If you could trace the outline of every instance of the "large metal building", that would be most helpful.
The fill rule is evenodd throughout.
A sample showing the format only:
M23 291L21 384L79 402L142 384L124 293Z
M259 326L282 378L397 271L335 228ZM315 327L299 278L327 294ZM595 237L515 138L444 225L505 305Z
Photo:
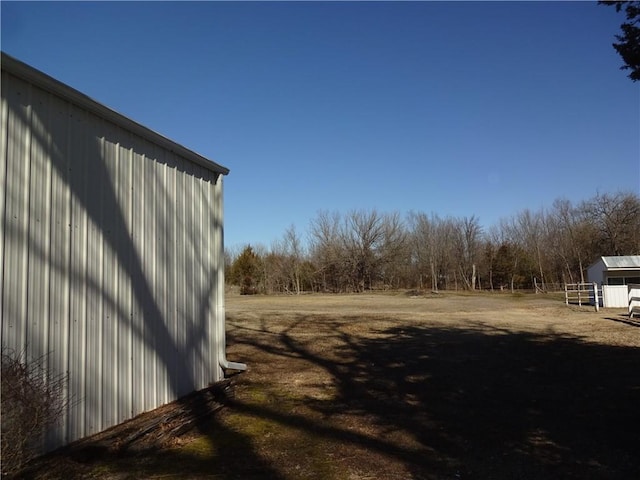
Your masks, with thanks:
M47 440L47 450L100 431L223 379L223 368L244 369L244 365L225 360L225 336L222 178L229 170L123 116L58 81L3 53L2 58L0 162L0 308L2 348L22 354L27 361L43 358L50 373L68 376L66 413Z

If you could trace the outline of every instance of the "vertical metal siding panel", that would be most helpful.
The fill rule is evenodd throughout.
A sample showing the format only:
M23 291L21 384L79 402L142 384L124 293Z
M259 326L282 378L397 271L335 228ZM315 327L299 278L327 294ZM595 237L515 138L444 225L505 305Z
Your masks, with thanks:
M176 337L175 342L180 355L187 359L188 352L186 350L186 325L188 320L185 306L187 294L187 286L185 280L186 259L185 254L185 240L186 234L185 217L187 213L185 203L184 193L185 187L184 162L180 157L176 157L177 162L176 171L175 194L174 201L176 206L175 245L175 266L174 273L176 284ZM180 384L174 394L178 396L188 393L188 386Z
M103 134L103 163L107 174L101 179L103 191L102 220L100 225L102 236L102 287L101 291L102 311L102 366L101 375L102 423L105 428L114 425L117 420L117 356L117 330L118 326L117 297L117 276L118 262L116 249L116 230L120 212L115 184L117 180L117 158L118 152L117 137L117 130L113 124L105 122L101 130Z
M205 185L204 194L206 206L206 220L208 227L207 231L206 250L206 255L209 280L207 296L209 307L207 314L207 318L208 332L207 336L208 362L210 381L214 382L219 380L217 373L218 365L218 360L216 348L216 335L215 326L216 308L215 297L217 281L216 275L217 273L215 262L214 250L215 244L215 232L214 211L215 207L214 198L214 180L211 172L207 172L207 181Z
M198 356L197 372L198 388L203 388L210 382L207 378L206 365L206 353L205 349L207 305L206 292L208 280L202 251L205 235L204 236L206 226L203 220L203 208L202 195L203 171L202 167L196 165L195 184L196 182L195 197L197 234L194 249L194 257L197 268L196 282L197 286L196 290L197 294L195 299L198 327L198 340L197 344Z
M200 336L200 351L201 373L200 381L203 386L207 385L213 380L210 374L208 343L209 332L208 323L210 305L209 302L209 292L212 282L211 283L210 271L206 252L208 239L208 229L206 197L206 170L199 168L198 189L199 219L200 230L197 251L197 255L201 278L198 299L199 306Z
M50 357L46 356L49 350L48 342L49 330L57 319L49 318L48 311L49 244L48 240L50 212L48 202L50 179L47 154L50 139L46 127L48 113L47 98L39 89L32 87L31 116L30 130L31 140L29 156L30 160L30 174L28 188L29 196L28 213L29 231L25 246L28 250L27 293L28 298L27 319L27 358L42 363L43 367L48 370Z
M187 247L188 206L184 192L188 188L186 177L184 173L185 163L182 158L178 158L179 163L176 181L176 195L175 200L177 204L177 213L179 229L177 230L176 245L176 269L175 274L178 282L177 301L178 314L177 321L178 343L181 349L181 354L188 360L189 351L188 348L188 331L187 327L189 319L187 309L188 286L186 281L187 259L186 251Z
M185 339L186 358L188 359L187 367L190 371L192 379L194 378L194 366L196 362L195 355L195 345L193 344L195 315L193 309L194 284L193 279L194 270L192 248L194 231L193 218L193 178L191 174L187 173L190 166L189 162L184 162L184 168L182 173L183 181L183 188L180 194L184 202L184 219L183 244L183 253L184 257L182 269L183 277L182 277L186 287L183 298ZM193 384L191 388L196 387Z
M202 266L204 274L203 287L201 293L201 302L205 307L202 312L203 330L203 368L206 382L208 383L214 380L212 373L211 364L210 346L209 342L210 336L210 312L211 314L210 292L213 285L213 281L209 253L208 254L210 234L209 209L207 196L208 180L208 172L203 169L203 177L201 181L200 196L201 206L202 240L200 253L202 260Z
M224 177L220 174L216 174L215 179L212 183L212 187L214 194L213 206L215 214L214 226L214 230L213 234L215 239L213 251L215 252L213 260L214 264L216 281L215 287L216 295L214 302L215 314L213 318L214 328L219 329L222 333L222 337L218 336L218 342L215 353L218 359L225 357L226 342L225 335L226 328L225 321L225 303L224 260ZM216 372L219 380L224 379L224 373L218 361L216 363Z
M205 350L206 356L207 382L213 382L217 380L215 373L216 358L212 353L214 346L212 342L212 322L214 309L211 293L215 285L215 275L216 271L212 261L211 251L212 243L212 234L214 225L211 219L211 206L209 193L211 186L211 172L204 170L205 176L202 191L203 213L203 219L206 227L203 242L203 249L202 253L206 270L206 289L203 293L207 303L206 320Z
M120 309L118 331L118 362L117 366L118 376L117 389L119 393L118 418L119 422L134 416L131 385L134 379L132 375L132 346L134 333L131 328L132 294L132 288L129 270L131 261L130 242L130 234L132 227L131 191L132 187L132 161L131 136L127 132L121 131L122 141L119 148L120 152L118 162L118 179L117 183L119 204L121 209L125 230L117 233L118 243L116 247L118 249L120 262L117 283L118 287L117 298L117 304Z
M145 330L143 311L144 306L140 304L140 299L133 295L132 302L132 330L135 334L132 339L132 398L134 415L145 410L145 392L146 386L144 361L146 346L144 340ZM131 235L132 255L139 257L131 259L132 267L140 258L140 265L142 263L144 236L144 158L140 153L140 140L136 138L134 142L132 165L132 224ZM131 277L132 289L136 289L133 283L143 281L141 278Z
M178 270L177 253L178 217L176 199L176 184L179 173L177 170L178 162L175 154L168 152L165 158L167 162L165 197L165 207L166 229L164 233L167 242L166 246L165 273L167 289L166 321L169 335L173 343L179 351L180 347L178 331L178 289L180 284L176 274ZM167 366L167 375L171 384L171 377L175 375L174 371L171 366ZM168 394L172 400L175 392L171 391L171 385L168 385Z
M217 267L215 263L214 248L215 238L217 226L215 222L213 197L215 182L215 175L211 172L207 172L207 181L204 187L203 193L205 205L205 220L208 226L207 231L207 237L203 253L206 259L207 268L209 272L208 287L206 294L209 307L207 311L207 350L208 356L210 381L215 382L219 380L218 375L218 360L215 343L216 291L216 282Z
M166 184L167 169L165 157L167 153L162 149L157 147L154 165L156 186L154 199L155 209L154 241L155 247L155 295L161 316L158 320L162 322L168 336L171 341L170 318L168 308L167 267L167 234L171 227L166 218L168 210ZM162 357L158 358L157 379L157 403L161 405L171 400L168 377L168 366L162 362Z
M0 183L3 187L0 193L0 345L5 345L4 330L5 321L4 312L4 287L5 283L4 278L5 224L7 220L7 213L5 209L6 204L5 199L6 195L7 175L7 162L8 154L7 150L8 118L8 103L5 97L5 88L8 88L9 82L9 75L2 71L0 80L3 86L0 98Z
M186 359L186 363L189 364L188 333L188 312L187 301L189 286L186 281L187 259L186 251L187 249L188 207L185 196L185 192L188 187L186 177L184 173L185 163L182 158L178 158L178 169L176 179L175 201L177 205L176 244L176 271L174 272L178 284L177 293L177 345L179 346L181 355ZM177 392L180 395L184 394L181 384L181 390Z
M196 352L196 359L194 377L197 389L203 388L208 384L205 380L204 339L206 328L205 315L206 317L206 305L203 296L206 280L204 270L203 259L201 255L203 236L202 208L201 195L202 170L200 166L193 164L192 170L194 187L193 192L194 218L194 225L195 229L192 247L192 253L194 269L194 292L193 296L195 328L196 336L194 343Z
M222 372L219 362L219 352L217 351L216 336L218 309L218 300L217 295L219 270L221 267L220 261L224 262L224 257L218 258L216 252L218 235L222 236L222 228L217 222L216 211L221 207L217 204L216 193L216 183L222 179L212 172L209 172L209 179L207 191L207 199L209 207L209 220L210 224L209 239L209 260L211 271L212 281L210 294L210 302L209 323L211 331L210 335L211 363L212 375L215 381L220 381L223 377L219 374Z
M170 313L168 309L168 295L167 260L166 256L167 248L167 231L173 226L167 223L167 204L166 181L167 170L166 161L166 152L160 148L156 148L156 153L154 165L155 175L155 222L154 227L155 255L155 269L154 274L155 296L160 315L159 323L163 330L162 334L173 352L168 354L157 352L156 392L156 400L159 406L172 400L170 369L170 362L166 359L175 355L176 350L172 335Z
M214 230L213 259L216 280L214 290L214 298L213 303L215 311L213 320L216 331L214 346L217 359L223 358L225 353L225 316L224 293L224 264L223 221L223 178L220 174L212 185L213 193L213 218ZM224 376L218 361L215 366L217 377L221 380Z
M197 252L200 248L200 236L201 230L200 215L199 194L198 166L194 164L190 164L188 174L191 184L189 191L191 199L192 233L191 231L189 252L190 256L190 273L192 285L190 300L192 312L191 318L192 332L192 338L191 342L192 348L192 372L195 388L198 389L202 387L202 371L201 344L202 326L200 302L201 286L201 262Z
M185 227L184 250L185 257L184 274L184 278L185 282L188 287L186 291L184 300L185 304L186 339L187 357L189 360L187 367L190 373L192 381L195 382L195 368L197 361L195 339L196 333L196 313L194 309L195 284L194 280L195 268L193 253L194 232L195 228L194 223L193 184L193 178L191 170L192 166L189 162L184 162L184 173L183 171L185 186L183 193L185 204ZM198 386L194 383L191 387L192 389Z
M203 388L213 381L213 377L211 373L209 336L210 326L210 302L209 293L213 284L212 273L207 250L208 246L209 231L211 226L208 220L208 208L206 194L206 190L208 185L207 172L204 168L199 168L200 175L198 179L198 200L200 211L200 231L197 257L199 261L200 269L200 284L199 295L201 331L200 343L201 359L201 384Z
M216 175L208 170L204 193L206 205L206 210L205 214L208 227L207 232L206 253L207 264L209 279L209 284L207 295L209 306L207 319L208 331L208 337L207 348L209 356L208 366L212 383L221 380L218 374L219 367L218 362L218 353L216 350L216 324L217 306L216 299L217 275L219 266L216 262L215 249L217 231L218 227L215 220L215 213L217 206L215 202L215 187Z
M8 134L6 179L5 234L4 275L7 280L4 286L2 303L3 307L3 342L17 354L23 353L26 337L27 292L28 213L29 157L30 134L28 124L30 116L29 87L26 83L12 77L7 86L3 84L2 89L7 94L8 110Z
M193 338L192 342L194 351L193 374L196 390L203 387L203 378L204 374L202 366L203 362L202 353L203 318L202 289L202 282L203 278L202 271L202 260L199 255L199 251L201 247L202 224L201 219L201 208L199 196L200 184L199 173L199 167L192 163L189 173L192 184L191 192L193 213L193 230L190 249L191 255L191 264L193 288L191 298L193 313L192 321L193 323Z
M86 347L87 381L86 401L87 435L102 431L103 393L101 389L102 384L103 334L103 304L102 300L103 284L103 246L102 225L104 220L103 204L105 192L102 175L103 143L100 134L103 122L94 116L88 115L88 122L90 134L87 139L87 147L88 151L86 161L90 164L88 175L94 176L83 179L94 188L85 197L89 218L87 242L87 280L88 284L87 299L87 326ZM97 171L100 175L96 176Z
M204 284L202 292L202 301L206 302L207 308L203 315L204 327L203 339L204 345L204 354L207 384L215 381L215 363L212 363L211 351L213 347L211 343L211 316L213 304L211 301L211 292L215 284L215 269L211 262L211 233L213 228L213 224L210 220L210 208L208 191L210 187L210 172L203 170L204 175L201 192L202 210L202 220L204 227L203 232L201 252L205 275Z
M164 306L163 291L163 280L162 275L163 263L161 259L162 249L160 244L163 233L163 225L161 218L163 213L162 168L161 160L163 148L154 145L153 154L153 159L150 166L153 173L153 234L150 240L153 244L153 256L152 260L153 270L150 281L153 285L153 291L158 317L154 319L154 323L161 330L159 338L163 338L167 344L167 318ZM158 342L154 351L155 365L155 407L166 403L166 391L167 357L172 356L159 351L160 347Z
M69 305L70 311L69 334L69 380L73 405L69 420L69 439L74 440L87 435L87 405L89 401L87 377L96 374L88 369L87 360L88 300L88 254L89 250L88 235L90 222L83 200L87 195L88 186L85 180L89 174L88 145L89 126L86 112L69 105L68 110L69 135L68 152L71 226L70 250L70 294Z
M210 246L210 253L213 272L213 285L210 293L211 303L211 312L210 312L212 328L211 339L211 345L213 358L212 367L215 371L216 377L219 377L219 372L221 368L219 364L220 356L218 349L220 341L220 331L218 323L219 306L218 293L218 256L217 251L219 245L217 215L219 206L218 201L218 185L219 179L216 178L209 183L208 195L210 206L210 221L213 225L211 233Z
M70 367L70 314L69 305L70 293L69 289L70 215L70 198L68 185L69 177L69 119L66 103L54 96L49 97L49 122L48 129L51 134L49 156L51 179L50 196L49 200L51 216L50 222L49 245L50 276L49 317L60 324L50 332L49 345L52 362L52 369L55 374L67 374ZM62 421L48 440L48 446L57 447L69 441L67 427L69 420L69 408L75 403L68 397L71 393L68 385L64 396L70 401Z
M152 297L144 300L148 302L155 302L155 287L154 283L155 277L155 176L153 154L153 146L144 141L144 151L149 153L143 157L144 163L143 167L144 183L144 215L143 224L144 232L142 240L143 250L141 255L145 279ZM144 363L145 397L145 410L151 410L157 406L156 400L157 386L156 378L158 366L158 356L157 349L162 347L156 341L160 334L162 319L151 317L150 313L155 311L154 305L146 305L144 309L145 315L144 320L146 336L146 343Z

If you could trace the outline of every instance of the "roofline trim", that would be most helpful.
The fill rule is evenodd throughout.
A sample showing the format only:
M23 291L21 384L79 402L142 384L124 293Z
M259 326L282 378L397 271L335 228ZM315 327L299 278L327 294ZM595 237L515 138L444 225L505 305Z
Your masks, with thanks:
M640 255L623 255L617 256L605 255L600 257L590 265L586 269L590 269L594 267L599 263L602 263L606 270L606 271L625 270L629 270L640 269L640 264L627 264L623 266L613 266L609 264L607 259L611 259L615 258L626 257L636 258L640 259Z
M106 106L73 88L38 70L12 57L4 52L1 52L1 69L13 75L24 79L37 86L64 98L70 102L91 112L106 120L115 124L199 165L208 170L224 175L229 174L229 169L183 146Z

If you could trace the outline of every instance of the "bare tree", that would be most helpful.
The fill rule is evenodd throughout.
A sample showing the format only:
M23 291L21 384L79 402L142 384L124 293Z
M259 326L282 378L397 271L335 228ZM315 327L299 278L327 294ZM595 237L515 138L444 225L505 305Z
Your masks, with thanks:
M431 290L437 290L437 283L435 274L434 255L433 253L435 237L432 224L426 214L422 212L410 212L408 217L411 230L411 238L413 259L416 267L419 278L418 284L421 289L423 288L423 277L431 278Z
M436 272L439 288L450 289L452 280L455 291L459 288L458 281L459 271L458 267L457 254L455 248L456 226L457 221L454 217L440 218L434 215L435 221L435 240L434 244L435 248L436 263L440 266Z
M430 217L421 212L417 213L412 212L409 218L412 229L411 234L414 254L420 274L420 283L422 287L422 277L426 276L430 279L432 291L437 291L441 288L447 288L449 280L453 277L454 285L457 285L457 264L455 260L457 253L454 247L455 239L457 232L455 219L449 218L442 219L437 215L432 213Z
M348 256L346 259L349 267L349 274L352 287L357 291L371 290L372 278L376 275L380 260L379 251L382 247L385 231L383 217L375 210L367 211L361 210L359 211L351 211L344 219L342 235L342 241Z
M374 209L353 211L346 214L321 212L310 222L309 247L306 252L300 235L292 224L268 252L260 247L255 248L257 271L255 275L255 288L265 291L282 291L299 293L308 288L319 291L363 291L381 286L430 288L434 290L463 288L473 290L482 287L480 279L489 287L531 288L534 284L545 289L549 282L584 281L586 267L599 255L640 254L640 199L633 193L600 194L574 207L568 200L557 199L549 211L534 212L526 209L500 221L485 233L477 217L439 217L436 213L410 212L404 222L398 213L383 214ZM227 257L230 280L238 281L234 264L240 254L231 251Z
M495 274L503 279L507 278L511 292L515 291L516 284L521 285L525 284L525 278L529 272L527 266L529 262L529 257L519 230L516 217L502 218L498 224L491 231L492 237L496 245L498 246L495 261Z
M406 263L406 230L399 214L382 214L375 210L367 210L351 211L343 217L337 213L320 212L311 224L310 243L310 252L317 269L317 275L324 290L337 291L366 291L377 285L385 285L399 277L399 272Z
M331 213L322 211L317 214L316 218L312 220L310 230L310 246L312 258L316 266L316 275L322 291L331 291L335 292L339 291L343 288L342 281L344 266L344 248L342 243L340 230L341 222L341 215L336 212Z
M405 264L408 253L407 247L408 245L406 228L398 212L382 215L382 240L376 251L379 258L379 273L384 287L393 284L394 280L400 276L400 272Z
M494 280L493 282L494 267L496 259L496 251L497 249L493 242L485 234L484 239L482 246L482 262L485 268L485 272L488 279L488 283L490 291L494 291Z
M268 247L261 243L257 243L254 247L254 251L256 258L256 292L263 293L268 293L272 291L273 280L271 277L271 272L265 260L269 253Z
M592 223L587 222L585 216L566 199L557 199L554 203L548 217L549 232L547 244L560 259L564 267L560 277L564 279L567 274L570 283L575 283L578 278L581 283L585 283L585 272L593 253L594 232Z
M534 257L537 267L537 272L541 283L541 287L544 291L545 278L544 269L545 258L543 258L543 253L545 249L543 245L544 237L544 215L541 211L536 213L531 212L528 208L516 214L514 222L511 227L515 229L515 233L520 239L521 245L530 255Z
M457 259L458 271L467 289L475 291L477 278L477 263L479 255L480 243L482 232L482 228L477 217L472 216L453 220L453 241L452 245L454 253Z
M582 208L589 221L594 225L599 237L600 249L599 255L624 255L640 253L640 198L636 195L626 192L620 192L613 194L598 194L590 200L583 202Z
M296 294L300 294L301 290L301 277L303 258L304 254L301 240L293 224L285 232L283 240L283 251L285 262L285 270Z

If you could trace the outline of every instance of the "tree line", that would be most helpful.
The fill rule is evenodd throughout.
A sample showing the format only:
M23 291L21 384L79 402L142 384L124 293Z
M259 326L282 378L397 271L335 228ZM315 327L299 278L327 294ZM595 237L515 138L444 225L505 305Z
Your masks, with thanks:
M350 211L346 213L321 211L311 221L304 241L301 233L292 224L271 247L246 245L238 252L225 252L227 283L241 287L241 293L360 292L377 289L460 290L501 290L534 289L544 291L556 289L566 283L585 282L587 267L601 255L640 255L640 198L635 192L601 193L575 204L565 199L556 199L550 208L536 211L525 209L485 229L477 217L442 217L435 213L412 211L403 216L398 213L382 213L375 209Z

